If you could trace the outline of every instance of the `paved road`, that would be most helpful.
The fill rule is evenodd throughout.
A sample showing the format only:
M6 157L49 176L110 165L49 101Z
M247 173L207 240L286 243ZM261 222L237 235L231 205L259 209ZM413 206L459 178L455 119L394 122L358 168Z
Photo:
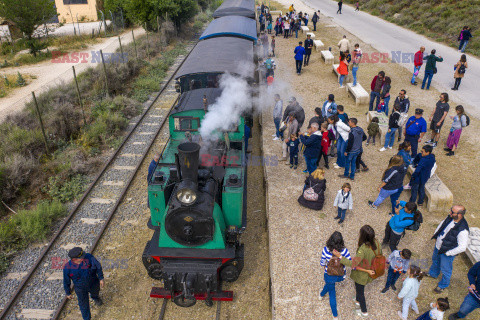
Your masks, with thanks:
M480 83L480 59L467 55L468 67L467 72L460 86L460 90L456 92L451 90L454 82L453 73L453 65L458 61L461 54L455 49L428 39L425 37L369 14L364 12L354 12L354 8L349 6L343 5L342 14L336 14L338 7L336 1L326 0L301 0L307 5L315 9L320 9L322 14L326 16L332 17L333 21L381 52L388 52L390 57L392 52L400 51L407 53L415 53L422 44L426 47L426 52L430 52L434 47L437 51L437 55L441 55L444 59L443 63L437 63L438 72L433 78L432 84L441 91L449 93L455 101L459 102L466 106L469 113L480 119L480 95L476 89ZM413 63L403 63L401 64L410 70L413 70ZM423 79L424 65L420 73Z

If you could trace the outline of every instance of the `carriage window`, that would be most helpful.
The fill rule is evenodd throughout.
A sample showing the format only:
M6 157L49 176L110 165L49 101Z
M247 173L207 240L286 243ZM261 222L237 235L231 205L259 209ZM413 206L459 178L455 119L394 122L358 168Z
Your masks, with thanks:
M189 117L175 117L174 119L174 123L175 131L198 131L199 126L200 124L200 120L199 118Z
M190 82L190 90L198 89L202 87L202 83L201 80L193 80L193 78Z
M219 86L219 75L214 75L210 74L208 75L207 76L207 88L218 88Z

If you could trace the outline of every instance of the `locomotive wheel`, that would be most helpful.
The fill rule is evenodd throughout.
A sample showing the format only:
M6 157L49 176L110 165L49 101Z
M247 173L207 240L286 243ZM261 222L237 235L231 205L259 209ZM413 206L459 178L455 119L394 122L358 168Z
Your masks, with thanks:
M233 282L237 280L239 276L239 274L238 270L235 266L231 265L228 265L223 268L220 273L221 280L229 282Z
M155 264L150 265L147 270L148 273L150 277L157 280L161 280L162 278L162 274L163 274L161 265L159 263L155 263Z
M190 307L196 304L196 298L192 296L192 297L185 298L184 295L180 295L174 298L174 303L179 306L182 307Z

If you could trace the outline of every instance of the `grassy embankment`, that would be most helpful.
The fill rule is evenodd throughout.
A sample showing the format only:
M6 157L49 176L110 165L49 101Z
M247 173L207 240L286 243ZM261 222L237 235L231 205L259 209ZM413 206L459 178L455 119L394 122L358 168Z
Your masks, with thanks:
M472 30L473 37L468 43L466 52L480 57L480 14L480 0L466 0L462 1L446 0L430 1L432 0L402 0L394 1L372 0L360 1L360 9L382 18L388 21L410 29L420 34L422 34L436 41L441 42L458 49L458 43L457 38L463 26L468 25ZM356 0L345 0L351 4L356 3Z

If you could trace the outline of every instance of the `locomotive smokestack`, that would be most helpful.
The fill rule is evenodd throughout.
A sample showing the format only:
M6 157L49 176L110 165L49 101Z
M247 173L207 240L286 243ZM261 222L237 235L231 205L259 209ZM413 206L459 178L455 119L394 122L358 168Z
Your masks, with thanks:
M200 145L196 143L192 142L188 142L178 145L178 156L181 174L182 179L183 181L188 180L193 185L197 186L198 175L199 159Z

